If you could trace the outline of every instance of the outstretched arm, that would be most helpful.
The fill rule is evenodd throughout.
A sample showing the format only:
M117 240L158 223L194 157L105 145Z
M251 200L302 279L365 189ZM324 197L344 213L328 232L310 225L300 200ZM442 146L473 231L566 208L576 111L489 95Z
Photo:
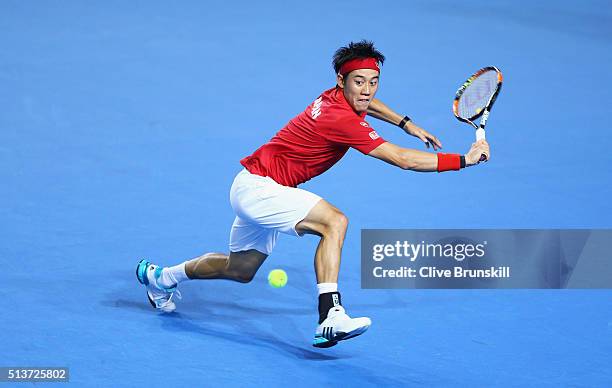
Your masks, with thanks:
M385 142L370 152L369 155L406 170L410 170L422 172L445 171L449 169L459 169L459 167L468 167L479 163L481 154L485 154L488 161L490 156L488 143L484 139L472 144L471 149L463 157L454 154L446 155L420 151L401 147L389 142ZM455 168L448 168L446 165L449 157L462 158L464 165L457 164ZM440 160L445 166L439 166Z
M382 120L397 126L401 123L404 117L395 112L381 101L375 98L374 98L369 105L367 114L378 119ZM428 148L432 145L435 150L441 149L442 145L438 138L411 122L409 119L402 128L405 132L422 140Z

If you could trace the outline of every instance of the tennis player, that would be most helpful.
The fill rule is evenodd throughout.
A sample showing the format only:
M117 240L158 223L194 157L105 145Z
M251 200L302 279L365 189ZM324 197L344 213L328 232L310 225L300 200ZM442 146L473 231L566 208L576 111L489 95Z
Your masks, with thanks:
M340 210L319 196L297 186L323 173L341 159L350 148L406 170L425 172L440 172L459 169L478 164L482 153L490 158L489 145L483 140L473 144L465 155L426 152L404 148L386 141L365 120L366 115L397 125L407 133L418 138L435 151L442 147L441 142L433 135L416 125L406 116L399 115L375 97L379 84L380 70L385 58L370 42L365 40L342 47L335 52L333 65L336 76L336 86L323 92L301 113L292 119L267 143L240 161L244 168L236 175L230 190L230 201L236 216L230 232L229 255L222 253L208 253L172 267L163 268L144 260L139 261L136 271L139 282L146 286L148 299L154 307L164 312L173 312L176 306L173 299L180 296L177 286L181 282L192 279L227 279L243 283L250 282L266 258L271 254L280 233L296 236L311 234L321 237L314 258L317 282L319 319L314 338L314 347L329 347L365 332L372 323L368 317L352 318L345 313L337 286L343 244L349 220Z

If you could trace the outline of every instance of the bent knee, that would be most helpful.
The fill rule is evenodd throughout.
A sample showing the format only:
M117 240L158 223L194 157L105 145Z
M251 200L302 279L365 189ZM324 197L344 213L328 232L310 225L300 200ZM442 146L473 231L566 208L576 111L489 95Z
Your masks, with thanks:
M231 279L241 283L250 283L253 279L255 275L256 272L248 270L240 269L236 269L225 272L227 273L225 274Z
M226 269L227 272L230 277L235 280L242 283L248 283L252 281L259 268L263 262L265 258L260 260L257 258L243 258L230 260Z
M335 209L329 216L326 221L325 226L324 234L342 234L342 235L346 232L348 225L348 217L343 213Z
M254 275L256 274L238 274L234 279L239 282L242 283L249 283L254 279Z
M310 212L305 219L299 222L296 226L296 231L299 233L310 233L322 236L333 237L338 236L342 237L345 233L348 226L348 218L338 209L322 199Z

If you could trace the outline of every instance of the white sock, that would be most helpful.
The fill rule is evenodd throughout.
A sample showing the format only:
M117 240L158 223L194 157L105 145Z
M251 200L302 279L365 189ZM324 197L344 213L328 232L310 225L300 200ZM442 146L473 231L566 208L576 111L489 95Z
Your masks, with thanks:
M164 287L169 288L179 284L179 283L189 279L185 271L186 262L182 263L172 267L167 267L163 269L160 277L158 283L159 284Z
M338 284L336 283L320 283L316 285L318 289L318 294L320 295L324 293L337 292L338 290Z

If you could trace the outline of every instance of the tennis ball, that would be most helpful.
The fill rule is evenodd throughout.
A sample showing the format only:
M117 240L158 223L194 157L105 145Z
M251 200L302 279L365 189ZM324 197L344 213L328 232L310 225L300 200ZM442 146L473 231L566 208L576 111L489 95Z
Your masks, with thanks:
M285 271L281 269L275 269L271 271L270 272L268 276L268 281L269 285L275 288L279 288L284 287L287 283L288 277Z

